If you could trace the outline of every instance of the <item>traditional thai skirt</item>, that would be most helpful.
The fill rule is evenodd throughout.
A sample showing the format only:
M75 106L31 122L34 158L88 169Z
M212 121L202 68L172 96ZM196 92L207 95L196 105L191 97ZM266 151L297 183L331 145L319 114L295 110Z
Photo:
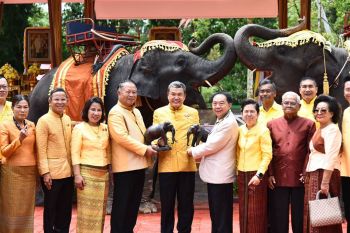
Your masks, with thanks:
M309 214L309 206L308 204L309 200L316 200L316 194L320 189L323 176L323 172L322 168L312 172L307 172L305 179L305 187L304 210L304 228L303 233L342 233L342 225L340 224L330 226L320 227L311 227L310 223ZM331 197L335 197L340 196L340 186L341 182L340 175L340 170L334 170L332 174L331 179L329 185L329 190Z
M35 197L37 181L37 166L14 166L2 165L0 174L1 178L0 185L0 232L13 233L33 233L35 202Z
M109 176L108 167L97 167L85 165L80 165L80 171L82 176L85 182L84 190L77 189L77 233L96 233L103 232L106 212L106 207L109 185Z
M256 171L246 172L238 171L238 185L239 207L239 215L240 233L266 233L267 231L267 177L263 178L258 186L248 186L250 179L256 175Z

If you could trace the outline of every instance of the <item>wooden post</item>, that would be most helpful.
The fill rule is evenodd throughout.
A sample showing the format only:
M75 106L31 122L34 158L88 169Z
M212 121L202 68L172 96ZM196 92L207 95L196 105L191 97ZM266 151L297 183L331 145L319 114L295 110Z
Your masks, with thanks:
M311 28L311 0L300 0L300 15L302 19L305 15L306 23L306 29L310 30Z
M278 9L279 27L280 29L287 28L288 26L288 0L278 0Z
M96 19L96 15L94 10L95 0L84 0L84 17L87 18L92 18L94 20Z
M50 27L51 47L51 64L52 68L57 67L62 61L62 27L61 0L48 0L49 19L50 23Z

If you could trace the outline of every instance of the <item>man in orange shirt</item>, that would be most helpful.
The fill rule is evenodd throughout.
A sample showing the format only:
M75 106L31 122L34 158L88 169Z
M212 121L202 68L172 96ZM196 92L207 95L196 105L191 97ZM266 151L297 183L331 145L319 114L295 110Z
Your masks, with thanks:
M59 232L68 233L71 221L72 199L74 187L71 165L70 145L71 137L71 120L64 112L68 99L65 91L61 88L57 88L50 92L49 103L50 108L48 113L42 116L38 121L36 129L36 139L38 155L38 168L39 172L42 177L41 181L44 194L44 233L50 233Z
M133 233L133 229L136 223L138 211L142 195L145 177L145 172L149 165L147 160L152 156L156 156L157 152L150 146L144 145L144 133L146 129L140 112L135 106L137 95L137 87L132 81L126 81L120 84L117 91L118 97L118 103L109 111L108 124L111 139L112 159L112 168L114 185L113 200L111 218L111 233Z

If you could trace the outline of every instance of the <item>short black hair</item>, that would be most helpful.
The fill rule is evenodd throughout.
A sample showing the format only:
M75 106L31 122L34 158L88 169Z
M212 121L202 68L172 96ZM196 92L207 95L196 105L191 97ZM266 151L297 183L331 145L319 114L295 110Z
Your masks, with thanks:
M350 81L350 75L347 75L344 79L344 84L349 81Z
M129 83L135 85L136 89L137 88L136 84L134 84L136 83L131 80L124 80L126 81L121 81L123 82L119 83L117 91L120 91L125 85L125 84Z
M30 105L29 101L28 96L19 94L18 95L14 95L12 98L12 108L21 101L24 100L28 103L28 106L30 106Z
M341 107L338 101L334 97L325 95L319 95L315 100L313 108L313 112L315 110L318 104L318 103L323 102L327 103L329 111L333 113L332 120L332 122L336 124L339 120L341 115Z
M85 122L89 122L88 116L88 112L90 108L93 103L97 103L100 104L102 110L102 114L101 118L98 123L99 124L103 122L105 118L105 111L103 102L101 98L97 97L93 97L91 98L85 102L82 112L82 118Z
M66 90L61 87L57 87L59 88L56 88L52 90L51 91L49 95L50 100L51 99L53 94L57 92L64 92L66 96L67 97L68 97L67 94L67 92L65 91Z
M260 88L260 87L264 85L268 85L268 84L272 86L273 91L276 92L277 90L275 83L271 80L267 78L264 79L259 82L258 92Z
M302 77L299 83L299 87L300 86L302 82L306 80L310 80L314 82L316 88L317 87L318 87L316 80L316 79L311 77L305 76L306 77Z
M241 104L241 112L243 112L245 106L250 105L254 105L255 109L259 115L259 105L255 100L251 99L248 99L244 100Z
M229 92L221 91L222 92L217 92L213 94L210 98L210 103L212 103L215 96L220 94L225 96L228 103L232 104L233 102L233 98L231 94Z

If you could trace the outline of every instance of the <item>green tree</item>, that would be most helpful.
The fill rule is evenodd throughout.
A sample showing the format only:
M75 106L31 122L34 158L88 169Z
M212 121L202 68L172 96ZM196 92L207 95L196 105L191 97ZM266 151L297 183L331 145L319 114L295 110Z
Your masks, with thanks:
M4 15L2 25L0 29L0 66L4 65L5 63L9 63L16 69L20 72L24 71L23 70L23 45L24 29L30 25L29 18L41 11L37 5L27 4L15 5L17 4L5 4L4 9Z

